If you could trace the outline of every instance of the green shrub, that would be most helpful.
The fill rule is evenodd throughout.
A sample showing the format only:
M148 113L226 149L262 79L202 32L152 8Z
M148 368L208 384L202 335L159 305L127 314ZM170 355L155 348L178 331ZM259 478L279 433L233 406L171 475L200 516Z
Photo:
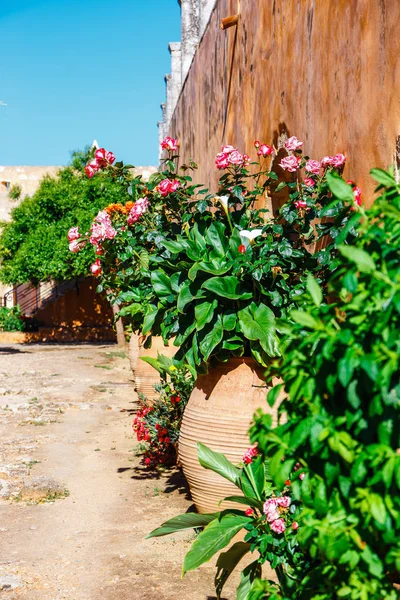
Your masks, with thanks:
M0 330L5 332L20 331L24 331L24 323L19 305L10 308L4 307L0 307Z

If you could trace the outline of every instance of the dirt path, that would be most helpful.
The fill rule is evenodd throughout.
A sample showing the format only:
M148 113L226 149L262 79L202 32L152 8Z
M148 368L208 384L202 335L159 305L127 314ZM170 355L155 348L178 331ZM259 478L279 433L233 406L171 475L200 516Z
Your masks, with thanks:
M113 346L42 346L0 346L0 597L7 599L48 600L213 600L214 565L210 564L180 580L182 560L194 534L190 533L145 541L146 534L165 520L188 509L191 504L179 472L156 477L140 467L140 460L134 453L135 442L131 429L135 398L127 359ZM235 599L233 582L226 589L226 598Z

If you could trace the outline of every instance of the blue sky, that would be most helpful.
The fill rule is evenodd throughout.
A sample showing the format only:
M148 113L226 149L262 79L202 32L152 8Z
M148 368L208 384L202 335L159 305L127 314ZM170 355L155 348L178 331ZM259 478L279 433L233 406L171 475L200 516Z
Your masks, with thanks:
M102 146L113 151L118 158L136 165L157 164L158 138L156 123L160 118L160 104L165 98L164 76L170 69L169 41L180 41L180 9L176 0L0 0L0 100L7 102L7 107L0 107L0 165L62 165L68 163L71 150L82 148L96 138Z

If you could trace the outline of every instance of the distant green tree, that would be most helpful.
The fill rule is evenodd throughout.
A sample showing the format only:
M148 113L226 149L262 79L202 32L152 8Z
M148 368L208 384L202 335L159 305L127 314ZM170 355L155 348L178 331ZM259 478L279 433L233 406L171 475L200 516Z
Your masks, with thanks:
M60 169L56 177L45 176L33 197L26 197L11 213L11 222L3 223L0 238L0 281L8 284L35 283L52 279L59 281L69 279L87 274L94 258L93 247L89 244L79 253L71 253L68 248L67 232L71 226L78 226L83 233L89 230L92 221L97 212L112 203L120 202L124 204L131 199L127 191L126 181L118 177L113 177L101 172L91 179L85 175L84 166L92 157L93 151L87 148L83 151L73 152L70 166Z

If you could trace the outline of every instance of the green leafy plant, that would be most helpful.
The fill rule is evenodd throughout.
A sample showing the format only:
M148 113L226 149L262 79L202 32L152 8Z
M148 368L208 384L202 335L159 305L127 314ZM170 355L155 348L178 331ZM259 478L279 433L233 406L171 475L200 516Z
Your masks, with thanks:
M182 418L184 410L194 385L194 378L189 369L160 354L157 359L145 357L141 359L153 366L160 373L160 383L154 386L160 397L154 402L150 403L145 399L139 400L140 405L133 423L133 428L139 441L142 445L143 463L148 467L155 468L161 466L170 466L176 463L177 455L177 446Z
M198 443L198 456L200 464L207 469L211 469L237 486L240 494L224 499L232 503L238 503L238 509L225 509L218 513L202 515L187 513L171 519L152 532L149 537L163 536L184 529L206 527L197 537L184 559L183 573L196 569L226 547L241 530L245 533L244 541L236 542L219 555L216 565L215 588L219 600L225 584L233 571L247 553L255 553L254 560L242 570L240 583L237 589L237 600L244 600L262 598L259 594L261 589L278 590L273 581L263 582L259 581L263 564L268 561L276 571L281 588L290 594L297 580L299 568L304 575L306 568L306 562L299 548L297 538L298 524L296 520L300 508L288 493L288 488L277 494L266 465L254 449L248 449L240 466L236 466L229 462L224 455L213 451L205 445ZM247 506L246 510L239 510L240 505Z
M400 419L400 188L390 173L375 168L371 173L378 182L380 195L369 211L360 210L352 219L357 222L357 238L353 245L339 246L337 266L329 281L329 304L322 302L322 292L314 279L308 278L308 305L291 313L292 320L281 325L286 330L281 358L269 367L269 375L280 373L288 399L280 406L287 419L273 429L269 415L259 415L251 432L252 440L268 458L271 477L278 490L283 488L293 464L298 461L306 474L303 482L296 474L291 479L291 494L302 506L298 539L303 551L312 561L309 569L291 596L292 600L344 598L350 600L393 600L399 596L392 586L400 571ZM329 183L336 203L342 201L351 190L341 179L333 177ZM274 402L275 389L268 400Z
M15 331L24 331L24 322L21 311L19 305L12 307L0 307L0 331L10 332Z

